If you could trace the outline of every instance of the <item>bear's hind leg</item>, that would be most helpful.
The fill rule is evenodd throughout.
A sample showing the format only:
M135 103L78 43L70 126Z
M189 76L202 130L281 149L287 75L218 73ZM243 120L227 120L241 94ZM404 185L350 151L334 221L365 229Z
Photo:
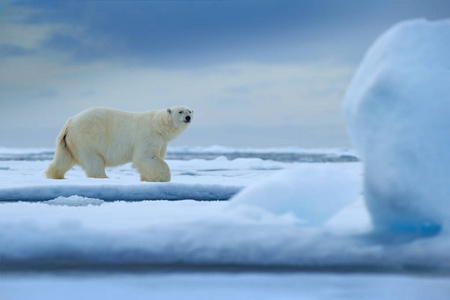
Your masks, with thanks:
M61 151L57 150L55 154L55 156L54 161L50 164L48 168L45 172L47 178L54 179L64 179L64 176L66 172L72 168L75 164L71 156L66 154L67 153L61 153Z
M92 154L82 156L81 154L79 158L78 158L80 166L84 169L85 172L87 177L96 178L108 178L105 172L105 162L102 156L98 154L94 154L90 153Z

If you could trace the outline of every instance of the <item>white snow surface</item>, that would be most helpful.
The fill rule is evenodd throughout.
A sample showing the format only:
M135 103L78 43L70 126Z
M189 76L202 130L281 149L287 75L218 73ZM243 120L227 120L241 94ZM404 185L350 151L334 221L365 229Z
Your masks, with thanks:
M0 161L0 201L20 200L27 201L35 201L50 200L60 196L68 197L74 195L101 199L106 201L121 200L179 200L184 199L207 200L221 200L228 199L242 188L258 180L259 176L264 176L278 170L293 167L289 164L263 160L255 158L249 159L238 159L230 161L223 157L212 160L168 161L173 177L172 183L156 183L140 182L139 175L129 164L107 170L108 179L97 179L87 178L82 170L76 167L68 172L65 180L48 180L43 173L50 161Z
M448 152L450 124L450 19L439 21L414 20L398 24L381 36L368 51L353 80L345 96L344 109L350 132L357 151L364 162L365 182L365 199L377 228L386 231L413 232L421 234L435 234L450 222L450 150Z
M291 213L309 225L322 225L340 210L358 199L360 192L361 174L353 169L338 168L325 164L307 165L291 170L279 172L257 183L242 191L231 200L232 204L237 205L251 205L263 208L275 214L279 215Z
M104 203L105 203L105 201L100 199L83 197L79 196L74 196L66 197L60 196L55 199L46 201L45 203L49 205L76 206L77 206L100 205Z
M107 170L108 179L96 179L86 178L83 171L77 167L68 172L65 180L48 180L43 173L50 161L0 161L0 194L3 198L0 204L0 270L18 270L66 268L74 269L125 269L188 266L213 268L234 266L240 268L352 268L360 270L384 269L397 270L404 268L443 270L450 268L450 238L445 231L436 237L425 239L408 239L373 235L371 221L360 195L362 180L361 163L285 163L252 158L230 160L220 157L214 160L195 159L190 161L168 160L174 180L167 184L140 183L138 174L129 165ZM249 187L251 201L237 198L229 201L213 201L219 189L240 188ZM271 204L259 182L279 182L286 179L286 185L277 196L274 191L268 191L274 198ZM213 196L206 201L197 201L181 197L202 189ZM161 185L179 196L177 201L168 201L158 189ZM34 197L38 198L50 190L54 197L45 201L36 201L26 189L34 188ZM76 195L90 189L94 192L92 197ZM137 201L128 195L135 189L141 198ZM295 182L288 178L293 174L300 182L295 190ZM5 191L19 196L8 200ZM117 199L104 199L103 195L112 196L117 192ZM73 191L65 196L57 193L66 190ZM159 201L146 200L146 196L151 199L161 197ZM261 202L254 200L261 194ZM20 200L21 196L32 197Z

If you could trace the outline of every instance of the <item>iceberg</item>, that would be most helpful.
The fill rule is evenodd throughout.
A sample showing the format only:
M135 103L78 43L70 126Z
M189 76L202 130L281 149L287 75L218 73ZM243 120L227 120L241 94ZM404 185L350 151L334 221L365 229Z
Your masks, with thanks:
M352 140L357 151L364 164L364 188L365 200L375 227L382 232L398 232L423 235L432 235L441 231L450 218L450 82L450 19L432 22L420 19L402 22L389 30L376 40L363 59L346 93L343 108Z

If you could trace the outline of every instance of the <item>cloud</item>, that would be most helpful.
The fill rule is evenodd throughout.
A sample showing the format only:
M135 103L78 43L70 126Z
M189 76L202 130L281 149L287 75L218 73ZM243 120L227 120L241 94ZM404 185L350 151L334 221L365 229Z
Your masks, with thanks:
M361 57L354 54L361 55L376 36L401 18L426 17L434 18L448 16L450 9L449 1L437 0L427 1L426 5L413 0L397 1L384 0L372 1L352 1L338 2L334 0L300 1L287 0L281 1L190 1L57 1L42 0L17 2L15 9L28 9L28 14L21 25L65 27L65 30L55 30L40 44L43 49L67 54L72 62L86 63L98 60L115 60L123 63L159 67L200 66L229 63L235 61L266 61L286 63L322 59L325 55L355 63Z
M1 44L3 45L0 45L0 56L4 56L2 57L9 56L22 56L31 55L35 53L35 51L22 47L14 45L5 44Z
M341 99L354 69L368 46L377 36L400 18L423 17L435 18L450 15L449 1L433 0L422 3L415 1L350 1L338 2L331 0L303 1L246 1L41 1L9 1L1 3L0 18L0 97L2 128L7 131L19 128L60 128L67 118L85 108L95 106L107 106L136 111L166 107L177 104L189 105L196 110L197 119L196 128L213 141L218 130L230 140L239 135L244 143L248 134L263 142L278 142L278 131L288 132L283 139L289 140L288 136L294 134L300 139L329 141L341 139L345 132L340 110ZM259 132L270 132L270 137L262 137Z

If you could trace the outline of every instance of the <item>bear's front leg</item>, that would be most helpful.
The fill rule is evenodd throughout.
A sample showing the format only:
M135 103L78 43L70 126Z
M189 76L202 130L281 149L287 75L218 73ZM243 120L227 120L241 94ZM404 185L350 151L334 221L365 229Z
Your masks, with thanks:
M146 158L139 158L135 160L133 164L138 170L140 174L141 181L156 182L169 182L171 178L170 170L166 162L157 155L151 155Z

